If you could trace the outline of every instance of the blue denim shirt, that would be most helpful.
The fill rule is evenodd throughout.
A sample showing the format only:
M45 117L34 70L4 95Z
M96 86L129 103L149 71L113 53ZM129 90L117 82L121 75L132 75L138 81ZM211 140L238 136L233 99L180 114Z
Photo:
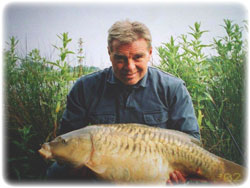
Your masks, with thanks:
M61 121L60 134L62 134L73 130L78 129L90 124L102 124L125 123L140 123L152 126L182 131L200 139L200 135L197 120L195 115L191 98L182 80L159 70L157 68L149 67L145 76L135 85L131 86L127 86L121 83L114 75L112 67L88 75L86 75L77 80L67 97L67 105Z

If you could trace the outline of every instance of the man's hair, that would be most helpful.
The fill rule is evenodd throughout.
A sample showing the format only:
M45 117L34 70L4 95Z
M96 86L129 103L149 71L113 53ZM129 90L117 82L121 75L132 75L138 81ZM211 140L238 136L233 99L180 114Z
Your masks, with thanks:
M126 21L118 21L114 23L108 31L108 46L111 51L113 50L112 47L112 43L114 40L118 40L119 42L123 44L127 44L139 39L145 39L148 44L148 48L152 47L151 46L151 42L152 40L150 32L146 25L137 21L131 22L128 20L124 20Z

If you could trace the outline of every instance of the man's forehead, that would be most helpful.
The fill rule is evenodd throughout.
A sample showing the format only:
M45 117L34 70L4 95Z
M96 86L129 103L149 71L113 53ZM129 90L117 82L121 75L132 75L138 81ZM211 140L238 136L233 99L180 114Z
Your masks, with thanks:
M148 49L148 47L145 39L140 39L142 40L138 40L128 43L124 43L117 40L112 42L112 48L113 50L111 51L118 53L122 53L133 48L134 51L137 51L143 53Z
M114 40L113 39L112 44L113 49L114 47L118 48L122 46L129 46L135 41L127 42L123 42L118 40Z
M114 52L113 55L116 56L127 56L127 54L122 52ZM146 54L143 52L137 52L135 53L130 54L133 55L142 55L142 56Z
M113 40L111 44L112 44L112 47L117 46L115 47L122 46L129 46L133 44L138 42L143 43L145 43L147 46L147 41L143 38L139 38L139 39L128 41L122 41L116 40L118 39Z

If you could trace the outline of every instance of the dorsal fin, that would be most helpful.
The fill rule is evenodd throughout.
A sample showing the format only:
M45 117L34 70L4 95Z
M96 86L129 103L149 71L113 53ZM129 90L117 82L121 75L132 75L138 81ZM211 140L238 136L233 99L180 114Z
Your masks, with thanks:
M198 145L199 146L203 146L201 141L198 139L188 135L190 137L191 141L192 142Z
M193 143L199 146L202 146L202 142L198 139L188 134L177 130L169 129L164 129L162 128L149 126L144 124L132 123L128 123L126 124L103 124L97 125L95 126L114 127L132 127L136 128L136 127L151 128L155 131L157 131L159 130L160 132L165 131L169 134L175 135Z
M163 130L169 132L172 134L178 135L185 139L186 139L195 144L199 146L202 146L202 142L199 139L195 138L192 136L184 132L179 131L177 130L169 129L165 129L157 127L152 127L147 125L141 124L130 124L130 126L135 126L149 128L156 128L160 129L161 132Z
M169 133L167 134L172 134L180 137L185 140L189 141L197 145L202 147L202 143L199 139L195 138L192 136L184 132L182 132L177 130L167 129L163 129L165 130Z

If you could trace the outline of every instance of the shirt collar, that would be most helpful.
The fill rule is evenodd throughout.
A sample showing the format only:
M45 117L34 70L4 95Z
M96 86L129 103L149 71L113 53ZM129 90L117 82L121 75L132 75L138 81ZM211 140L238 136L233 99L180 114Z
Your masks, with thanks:
M113 69L114 68L110 67L109 76L108 74L107 82L111 84L118 84L119 83L117 79L116 79L114 75Z
M113 85L119 84L120 81L115 77L112 66L110 69L110 74L108 75L107 82ZM135 87L147 87L148 73L148 69L147 72L143 78L139 81L140 82L136 84Z

